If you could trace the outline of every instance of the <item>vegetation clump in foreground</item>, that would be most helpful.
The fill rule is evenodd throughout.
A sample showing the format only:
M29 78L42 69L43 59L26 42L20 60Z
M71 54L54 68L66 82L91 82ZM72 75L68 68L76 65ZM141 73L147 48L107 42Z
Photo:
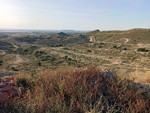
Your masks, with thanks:
M122 80L116 76L110 76L104 71L95 67L91 67L86 69L66 69L68 70L62 69L58 69L54 71L41 72L39 75L17 75L16 86L19 80L19 85L22 85L26 89L26 93L24 97L17 98L13 101L1 104L0 109L1 113L13 112L18 113L96 113L100 112L104 113L109 112L118 112L116 113L129 112L138 113L149 112L150 106L150 96L143 94L138 90L131 87L130 86L127 80ZM25 86L23 84L25 80ZM23 83L20 82L23 80Z

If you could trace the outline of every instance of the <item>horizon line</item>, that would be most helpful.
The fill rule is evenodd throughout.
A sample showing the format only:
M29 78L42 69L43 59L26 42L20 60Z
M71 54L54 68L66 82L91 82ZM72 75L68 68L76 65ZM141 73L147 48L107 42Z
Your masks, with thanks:
M137 27L136 28L124 29L118 30L120 29L112 29L106 30L98 29L90 30L86 30L72 29L27 29L29 28L25 29L21 28L20 29L16 28L0 28L0 31L8 31L6 30L15 31L93 31L97 30L102 31L122 31L136 29L150 29L150 28L144 28L140 27L142 28Z

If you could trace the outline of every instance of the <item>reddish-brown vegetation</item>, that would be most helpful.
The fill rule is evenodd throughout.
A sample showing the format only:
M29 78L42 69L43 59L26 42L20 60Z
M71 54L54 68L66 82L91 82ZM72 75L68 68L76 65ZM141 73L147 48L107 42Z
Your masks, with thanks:
M0 82L0 103L4 103L4 102L12 100L13 98L20 95L21 93L20 94L18 90L24 91L22 90L24 89L20 90L22 89L15 86L15 78L13 77L11 78L7 78L5 81L1 79Z
M42 113L79 113L85 113L89 112L94 113L101 112L105 113L106 112L118 112L116 113L126 112L141 113L146 112L148 113L150 108L150 97L148 93L142 93L138 90L131 87L127 80L121 80L115 76L110 76L104 71L93 67L85 69L77 69L73 70L69 69L67 71L63 69L49 72L44 72L37 76L27 76L17 77L18 80L22 78L26 80L26 84L23 86L26 90L26 95L22 98L18 98L17 101L11 103L1 107L4 113L5 111L14 112L21 112Z

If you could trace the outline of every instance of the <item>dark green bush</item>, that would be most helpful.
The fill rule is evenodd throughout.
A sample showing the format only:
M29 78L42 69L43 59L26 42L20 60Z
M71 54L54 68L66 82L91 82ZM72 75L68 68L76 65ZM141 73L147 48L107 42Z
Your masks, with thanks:
M127 50L127 48L123 48L123 50Z
M14 71L18 71L19 70L14 67L9 68Z
M55 61L56 59L57 58L53 57L51 58L51 62Z
M100 43L100 45L104 45L106 43Z
M65 50L69 50L69 48L62 48Z
M27 86L27 82L26 78L19 78L18 80L17 78L16 84L18 87L23 86L25 89Z
M40 66L41 66L41 62L38 62L37 65Z
M66 59L68 59L68 56L63 57Z
M87 50L87 52L91 52L91 50Z
M37 57L47 54L46 52L42 51L36 51L34 55Z
M99 48L103 48L103 46L99 46Z
M138 48L137 51L143 52L147 52L150 51L144 48Z
M62 44L59 44L55 45L47 45L50 47L62 47L64 45Z
M35 78L27 77L23 77L21 78L17 78L16 83L16 84L18 87L22 87L26 90L33 88L35 85L35 81L32 80Z
M4 61L0 60L0 66L4 63L2 62Z

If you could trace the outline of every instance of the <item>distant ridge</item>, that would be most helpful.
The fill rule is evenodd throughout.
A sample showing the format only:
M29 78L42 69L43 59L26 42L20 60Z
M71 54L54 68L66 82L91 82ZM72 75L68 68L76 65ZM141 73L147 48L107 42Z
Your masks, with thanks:
M129 40L128 43L131 44L150 44L150 29L136 28L128 30L126 30L118 31L120 30L110 31L101 31L101 32L97 30L95 30L91 32L84 34L88 37L93 36L95 37L97 41L112 42L116 42L116 41L128 39Z
M63 32L59 32L61 33L58 33L58 35L63 36L69 36L69 35Z
M96 34L100 32L97 28L96 30L90 32L87 34Z
M38 29L0 29L0 32L45 32L43 33L47 32L56 33L62 32L67 33L86 33L91 31L89 30L45 30L47 29L44 30L40 29L42 30Z

